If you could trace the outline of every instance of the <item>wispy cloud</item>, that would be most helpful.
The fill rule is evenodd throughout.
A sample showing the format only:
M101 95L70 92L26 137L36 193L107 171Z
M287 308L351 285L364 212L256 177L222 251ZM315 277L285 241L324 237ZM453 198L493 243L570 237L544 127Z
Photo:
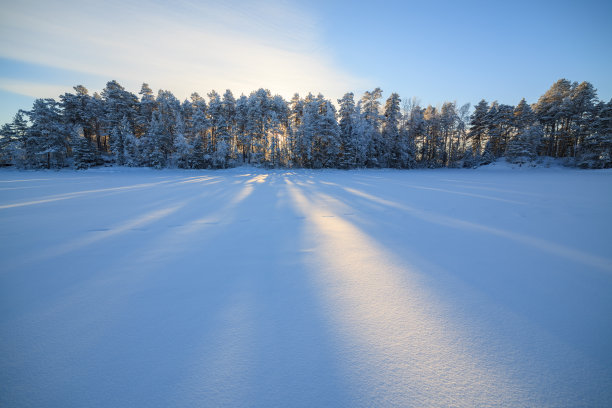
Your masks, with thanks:
M287 97L294 92L322 92L336 98L346 91L364 86L363 81L340 69L320 37L316 17L291 2L275 1L145 1L141 0L105 1L57 1L22 0L4 5L0 21L0 56L22 61L78 71L118 80L130 89L138 89L141 82L147 82L154 88L169 89L182 99L194 91L205 93L212 89L222 91L227 88L239 93L266 87ZM0 88L8 90L7 81L0 81ZM34 82L43 84L46 78L37 78Z

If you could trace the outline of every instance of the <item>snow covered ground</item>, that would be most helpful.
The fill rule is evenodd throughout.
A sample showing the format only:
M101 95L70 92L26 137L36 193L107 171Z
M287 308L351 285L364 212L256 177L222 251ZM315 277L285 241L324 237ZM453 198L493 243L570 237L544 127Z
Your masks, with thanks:
M0 171L0 407L180 407L463 406L554 407L612 406L612 172L557 168L513 169L500 165L476 170L352 171L267 170L244 168L221 171L193 171L103 168L86 171L36 172Z

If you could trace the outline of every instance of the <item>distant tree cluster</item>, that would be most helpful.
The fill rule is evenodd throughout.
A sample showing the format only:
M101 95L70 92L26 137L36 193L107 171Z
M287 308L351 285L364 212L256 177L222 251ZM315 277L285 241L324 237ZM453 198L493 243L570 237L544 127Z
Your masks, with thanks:
M297 93L289 102L263 88L235 99L230 90L221 95L214 91L210 92L207 100L196 93L181 103L171 92L160 90L156 96L147 84L143 84L138 96L127 91L115 81L108 82L103 91L92 95L81 85L74 87L75 92L62 95L59 99L37 99L30 111L19 111L13 121L0 129L0 164L27 168L59 168L71 166L80 170L99 165L144 166L158 168L171 167L201 169L225 168L246 163L268 167L339 168L364 168L475 167L505 156L511 163L526 164L541 156L557 157L584 168L612 168L612 102L599 101L594 87L588 82L576 83L561 78L531 106L524 99L516 106L480 101L472 110L469 104L458 107L455 102L446 102L440 107L421 107L415 99L402 103L398 94L392 93L383 105L381 88L366 93L356 102L353 93L346 93L336 106L322 95L301 97Z

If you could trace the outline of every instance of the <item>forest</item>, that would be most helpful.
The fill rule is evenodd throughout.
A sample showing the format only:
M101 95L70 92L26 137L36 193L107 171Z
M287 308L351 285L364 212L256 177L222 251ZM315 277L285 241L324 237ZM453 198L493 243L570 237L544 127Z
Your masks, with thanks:
M236 99L229 89L222 96L213 90L205 98L196 93L182 103L170 91L159 90L157 96L145 82L137 96L115 81L110 81L102 91L93 95L82 85L56 99L36 99L30 111L20 110L11 121L0 128L0 165L29 169L73 167L78 170L103 165L163 168L218 169L247 164L269 168L398 168L477 167L503 157L512 164L529 165L542 156L562 158L566 165L587 168L612 168L612 101L600 101L592 84L559 79L533 105L522 100L515 106L481 100L475 106L446 102L439 107L421 107L417 98L402 101L398 93L392 93L383 104L381 88L366 92L356 101L354 93L347 93L335 103L320 94L301 97L296 93L290 101L263 88Z

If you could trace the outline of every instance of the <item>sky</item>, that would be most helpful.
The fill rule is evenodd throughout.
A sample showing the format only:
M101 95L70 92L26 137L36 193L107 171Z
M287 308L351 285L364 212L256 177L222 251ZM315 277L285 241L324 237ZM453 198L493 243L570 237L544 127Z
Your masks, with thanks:
M236 97L262 87L288 99L294 94L321 93L333 100L353 91L358 99L365 91L380 87L384 98L395 91L405 100L416 97L422 105L438 105L446 101L475 104L481 99L516 105L523 97L532 104L559 78L593 83L601 100L612 99L612 2L606 1L398 1L368 2L316 0L305 1L279 0L230 1L156 0L46 0L0 1L0 123L9 122L18 109L29 109L35 98L57 97L78 85L84 85L91 93L102 90L107 82L114 79L136 94L144 81L154 90L169 90L182 100L194 92L204 95L214 89L221 93L230 88Z

